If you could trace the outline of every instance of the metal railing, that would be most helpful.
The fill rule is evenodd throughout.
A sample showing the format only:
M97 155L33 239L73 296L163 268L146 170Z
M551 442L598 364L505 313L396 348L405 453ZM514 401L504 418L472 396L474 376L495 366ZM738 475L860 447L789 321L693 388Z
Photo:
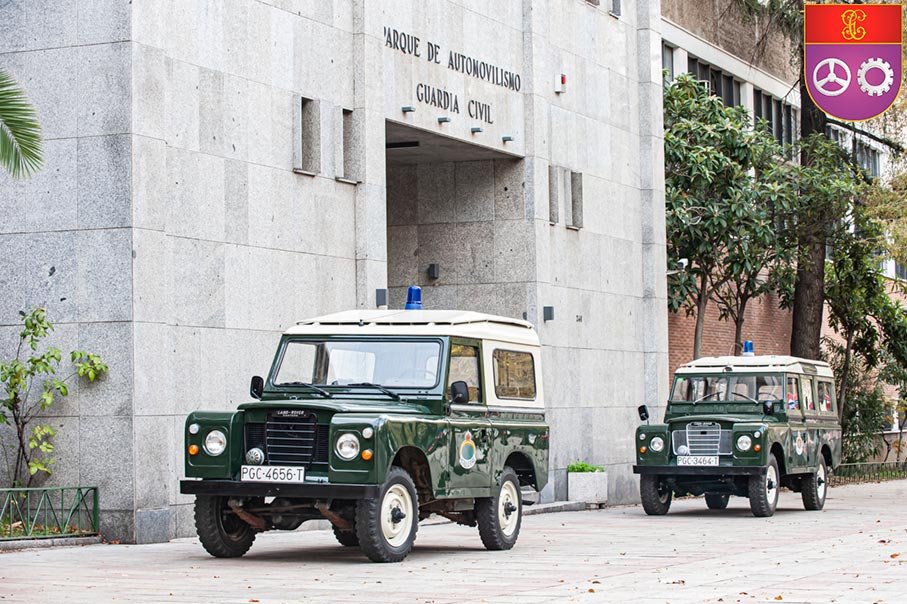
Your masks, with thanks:
M23 539L38 539L96 535L99 531L99 500L97 487L50 487L46 488L26 488L0 489L0 541Z
M830 476L829 486L870 482L875 482L907 478L907 461L899 462L876 462L840 464Z

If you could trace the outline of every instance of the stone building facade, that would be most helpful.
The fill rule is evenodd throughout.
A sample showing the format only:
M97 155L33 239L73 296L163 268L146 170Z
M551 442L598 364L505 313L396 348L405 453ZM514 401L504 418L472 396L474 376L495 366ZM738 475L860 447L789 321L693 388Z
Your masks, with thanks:
M399 306L405 285L422 283L426 307L470 309L527 318L537 325L544 346L545 384L552 435L552 484L542 496L549 500L566 497L566 464L581 459L609 467L612 502L634 500L632 431L640 402L657 408L667 395L667 348L659 2L618 3L577 0L367 0L100 0L9 1L0 4L0 63L29 93L45 131L46 168L32 180L14 181L0 174L0 348L10 353L20 310L46 305L59 347L98 351L112 368L102 383L77 390L53 411L58 463L49 484L99 485L104 535L126 541L149 542L193 534L191 499L179 494L185 413L196 408L227 409L247 399L249 376L267 372L280 332L299 319L349 308L374 308L386 290L391 306ZM554 320L543 321L543 307L554 307Z

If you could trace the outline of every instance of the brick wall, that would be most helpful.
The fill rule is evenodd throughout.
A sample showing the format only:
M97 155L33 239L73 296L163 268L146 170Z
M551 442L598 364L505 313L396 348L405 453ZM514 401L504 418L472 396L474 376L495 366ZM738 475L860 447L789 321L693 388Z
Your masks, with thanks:
M747 309L742 338L754 341L756 354L790 354L791 315L789 311L779 309L777 296L769 295L750 302ZM682 311L678 313L669 313L668 321L669 331L669 363L671 375L679 365L692 360L695 325L695 317L687 315ZM734 354L734 336L735 328L733 322L719 320L719 313L716 304L710 304L707 309L703 335L702 356L717 356Z

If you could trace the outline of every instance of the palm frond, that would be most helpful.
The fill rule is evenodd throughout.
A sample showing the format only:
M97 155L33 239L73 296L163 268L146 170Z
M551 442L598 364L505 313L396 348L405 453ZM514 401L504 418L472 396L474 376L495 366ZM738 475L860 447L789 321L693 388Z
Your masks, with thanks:
M0 70L0 165L15 178L21 178L31 175L42 167L42 136L36 113L22 90L7 72Z

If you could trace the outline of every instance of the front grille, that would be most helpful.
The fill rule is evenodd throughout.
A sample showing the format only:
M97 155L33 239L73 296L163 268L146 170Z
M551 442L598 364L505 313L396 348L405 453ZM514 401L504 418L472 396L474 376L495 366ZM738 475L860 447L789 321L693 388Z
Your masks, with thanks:
M722 430L719 424L712 422L692 422L684 429L672 431L672 447L675 454L700 455L729 455L733 452L731 446L732 430ZM684 453L679 453L678 448L685 445L689 450Z
M280 416L276 414L269 414L266 425L268 465L280 465L307 466L314 460L317 438L316 417L311 414L292 416Z

